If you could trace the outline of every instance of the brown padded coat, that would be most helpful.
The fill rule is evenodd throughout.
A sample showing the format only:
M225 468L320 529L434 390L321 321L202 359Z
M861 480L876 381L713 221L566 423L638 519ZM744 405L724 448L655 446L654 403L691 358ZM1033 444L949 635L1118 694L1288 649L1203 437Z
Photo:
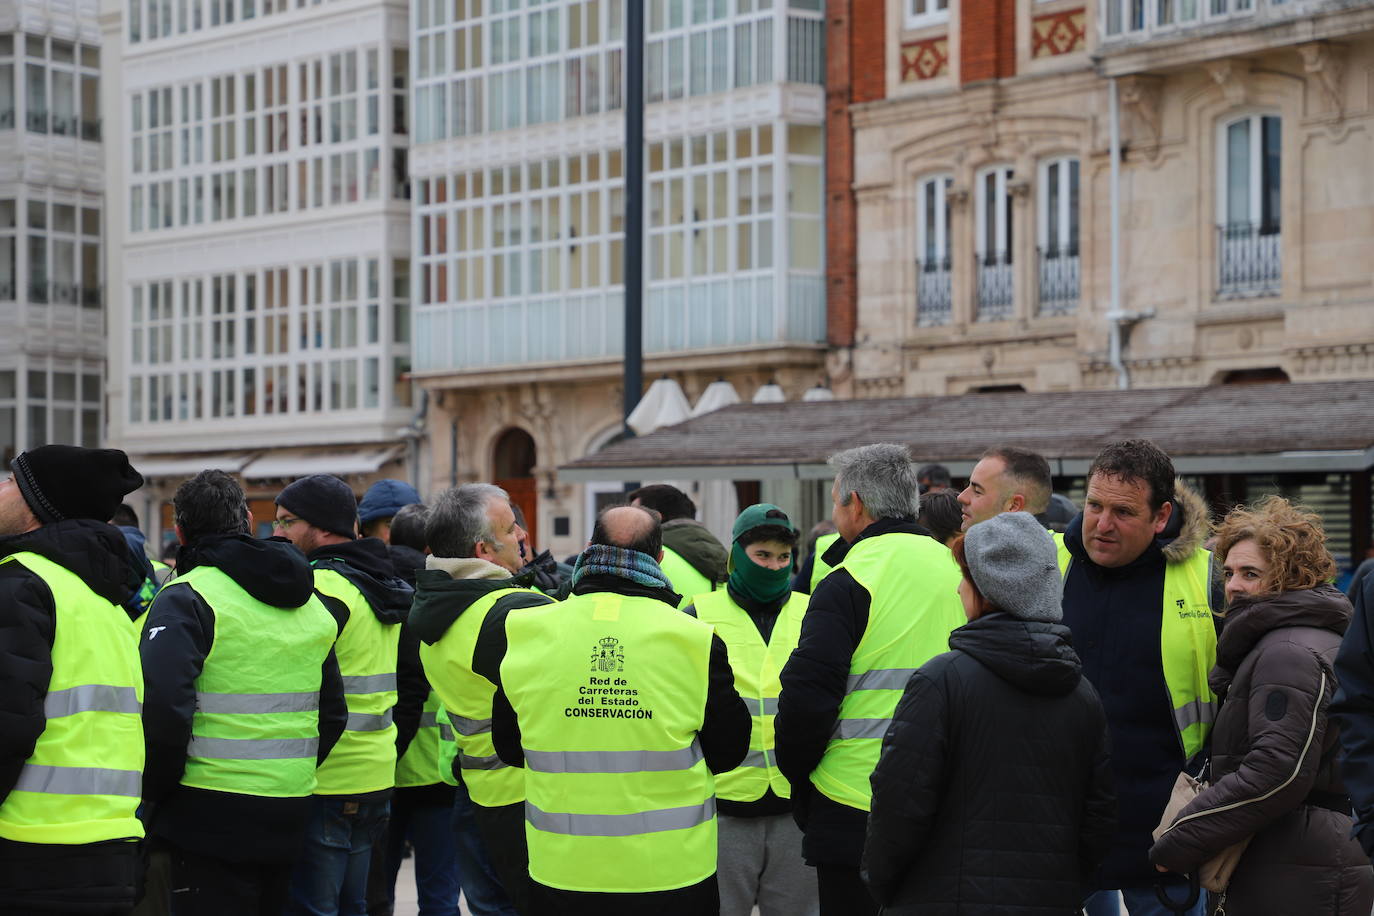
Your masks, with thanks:
M1296 913L1368 916L1374 903L1374 870L1351 834L1352 821L1337 763L1339 744L1335 725L1328 727L1327 708L1335 689L1332 662L1353 612L1347 598L1331 585L1234 602L1218 642L1217 664L1208 680L1224 701L1212 734L1211 786L1190 803L1150 851L1153 863L1185 874L1246 836L1253 836L1227 890L1226 912L1235 916L1291 916Z

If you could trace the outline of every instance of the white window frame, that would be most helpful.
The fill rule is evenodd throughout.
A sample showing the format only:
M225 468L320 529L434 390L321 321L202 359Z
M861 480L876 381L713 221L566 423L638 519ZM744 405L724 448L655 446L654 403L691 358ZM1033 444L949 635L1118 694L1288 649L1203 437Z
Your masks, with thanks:
M1004 253L1013 259L1014 253L1011 247L1014 242L1012 218L1008 204L1011 192L1010 187L1014 177L1014 167L1007 164L999 164L978 170L975 189L976 234L975 243L975 252L981 262L988 253L988 240L994 243L993 253ZM990 240L986 216L986 185L988 176L995 176L994 194L998 203L994 211L994 224Z
M917 29L948 21L949 17L949 0L902 0L905 29Z
M1082 186L1082 173L1080 160L1074 156L1062 156L1045 160L1040 164L1037 200L1037 240L1042 251L1048 252L1051 218L1056 223L1062 243L1058 253L1063 256L1069 253L1069 239L1073 237L1072 229L1077 228L1081 247L1081 213L1072 210L1070 204L1069 183L1074 171L1072 165L1078 165L1079 185L1079 203L1081 208ZM1056 170L1060 173L1059 184L1060 192L1055 214L1049 212L1049 180L1051 172Z
M935 235L934 246L935 258L947 261L950 257L948 214L948 196L952 180L952 175L945 173L927 177L918 182L916 198L916 242L917 260L924 264L927 260L926 255L929 240L927 232L928 213L927 190L930 186L935 185L937 211L934 222Z
M1281 115L1271 111L1256 111L1226 118L1218 123L1216 138L1216 223L1224 227L1229 225L1229 189L1228 132L1233 125L1243 122L1250 123L1249 150L1250 173L1248 185L1248 206L1252 224L1259 226L1263 219L1263 122L1266 117L1279 119L1280 137L1280 165L1279 212L1274 214L1276 227L1282 232L1282 182L1283 154L1282 147L1283 125Z

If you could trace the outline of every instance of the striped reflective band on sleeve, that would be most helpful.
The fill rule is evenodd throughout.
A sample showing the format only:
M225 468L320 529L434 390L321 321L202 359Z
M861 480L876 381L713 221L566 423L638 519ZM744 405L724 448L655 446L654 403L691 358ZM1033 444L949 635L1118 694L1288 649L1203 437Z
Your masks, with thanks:
M244 760L313 758L317 756L318 738L280 739L249 739L217 738L193 735L187 749L188 756L209 759L239 759Z
M48 720L92 711L137 714L142 711L135 687L93 684L80 686L49 692L44 699L44 715Z
M480 757L465 755L459 755L459 765L461 769L490 771L506 768L506 764L500 760L498 755L493 754L488 756Z
M908 681L917 669L913 668L895 668L893 669L874 669L858 674L852 674L847 677L846 693L850 693L860 690L904 690Z
M438 727L441 740L448 742L454 741L454 731L448 722L439 722Z
M765 753L760 750L750 750L747 754L742 762L738 765L739 767L766 768L767 764Z
M346 725L347 730L359 732L378 731L388 728L392 724L393 718L393 709L388 709L382 714L372 714L353 712L349 712Z
M550 833L577 836L625 837L665 831L691 828L710 821L715 816L715 797L697 805L622 814L581 814L544 812L526 800L525 807L525 819L533 828Z
M263 714L316 711L319 705L319 696L317 692L256 693L236 694L196 692L198 711L209 714Z
M548 773L633 773L675 771L688 769L704 758L697 742L680 750L660 751L543 751L525 750L526 769Z
M831 739L882 739L891 723L891 719L842 719L837 721L831 735Z
M454 729L457 733L466 737L487 733L491 731L492 723L492 718L478 719L468 719L449 712L448 717Z
M137 798L141 796L142 772L99 768L45 766L26 763L14 785L14 790L48 794L75 795L105 795Z
M741 697L749 710L751 716L773 715L777 715L778 698L764 698L761 700L757 698L747 697Z
M1172 710L1177 729L1181 732L1198 723L1209 725L1213 723L1216 713L1216 705L1198 698Z
M433 728L439 725L435 711L422 712L419 722L419 728Z
M394 672L372 675L347 675L342 677L345 694L369 694L396 690L396 674Z

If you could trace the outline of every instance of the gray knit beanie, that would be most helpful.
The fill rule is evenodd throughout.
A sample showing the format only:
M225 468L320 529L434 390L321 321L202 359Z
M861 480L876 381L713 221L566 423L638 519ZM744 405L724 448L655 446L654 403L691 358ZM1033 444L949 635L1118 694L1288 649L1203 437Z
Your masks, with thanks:
M988 601L998 609L1022 619L1053 623L1062 620L1062 580L1057 561L1057 550L1051 534L1027 511L1001 514L969 527L964 540L965 557L974 582Z

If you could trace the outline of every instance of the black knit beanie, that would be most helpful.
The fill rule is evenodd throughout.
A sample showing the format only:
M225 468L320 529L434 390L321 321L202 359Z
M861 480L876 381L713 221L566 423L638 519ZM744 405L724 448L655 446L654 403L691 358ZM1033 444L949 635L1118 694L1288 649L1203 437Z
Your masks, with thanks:
M41 524L50 524L67 519L89 519L101 522L109 521L127 494L143 486L143 477L132 468L124 451L113 449L94 449L65 445L47 445L20 454L11 464L14 478L27 504Z
M291 512L311 525L341 536L354 538L358 511L357 499L350 487L338 477L320 474L298 479L282 490L275 500L277 505Z

